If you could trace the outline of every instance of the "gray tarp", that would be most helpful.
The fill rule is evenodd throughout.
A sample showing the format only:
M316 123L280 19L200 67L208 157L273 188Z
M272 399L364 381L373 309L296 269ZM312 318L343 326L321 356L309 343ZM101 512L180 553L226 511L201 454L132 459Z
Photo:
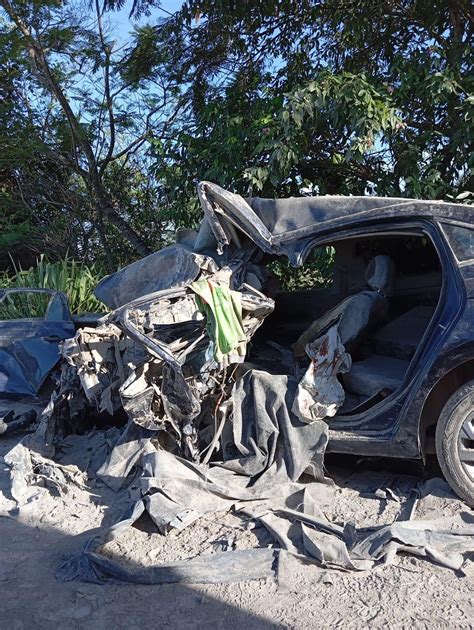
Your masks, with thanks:
M253 480L253 486L267 487L274 483L296 481L306 469L316 478L322 478L323 459L327 443L327 423L321 420L307 425L290 411L298 386L298 381L294 378L282 375L272 375L263 371L251 370L236 382L232 392L232 413L226 426L222 438L222 448L224 455L223 467L243 475Z
M283 376L273 377L264 372L248 371L233 388L233 412L228 425L228 434L223 436L224 462L210 467L195 464L163 450L148 452L142 459L143 473L141 479L142 497L131 511L117 525L99 530L86 544L82 553L67 559L58 572L59 580L82 580L98 582L109 579L142 583L236 581L277 575L278 564L286 559L285 551L304 561L312 561L323 567L347 570L368 570L378 565L390 563L399 551L429 558L456 571L462 568L465 554L474 550L474 516L467 511L445 519L394 522L390 525L359 529L351 525L337 525L326 517L334 500L332 482L324 478L322 465L327 436L327 424L321 421L311 424L303 423L288 410L298 382ZM231 509L259 521L266 527L281 549L258 549L225 552L142 569L129 569L99 553L102 545L119 537L146 512L163 535L173 529L183 529L202 516ZM306 482L300 482L303 471L312 473Z
M223 489L222 480L216 482L203 479L200 473L190 467L180 483L168 483L165 477L146 477L144 498L116 525L99 530L86 544L82 553L69 558L60 566L56 576L62 581L78 580L100 582L108 579L139 583L195 582L200 583L228 582L278 576L279 565L287 559L286 552L303 562L313 562L324 568L347 570L367 570L392 562L397 553L402 552L425 557L454 570L462 570L466 555L474 550L474 516L466 511L451 517L428 520L399 521L389 525L358 529L351 525L341 526L327 520L317 504L325 505L330 487L320 483L305 484L274 488L272 498L249 498L245 488L239 493L245 498L241 501L229 497L229 488ZM275 549L261 548L246 550L228 551L140 569L126 567L102 555L99 551L103 545L120 537L147 511L159 527L166 522L180 528L188 526L202 509L221 511L232 505L238 511L259 521L266 527L279 546ZM173 501L163 502L164 493L155 498L158 487L175 497L182 496L183 502L195 508L197 513L177 512ZM445 483L438 480L444 491Z

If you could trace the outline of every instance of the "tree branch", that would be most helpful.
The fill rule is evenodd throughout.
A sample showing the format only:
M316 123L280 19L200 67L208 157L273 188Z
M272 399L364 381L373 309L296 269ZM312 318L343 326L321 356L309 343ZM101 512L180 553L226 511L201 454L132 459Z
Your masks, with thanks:
M102 22L102 14L99 5L99 1L95 0L99 37L105 60L104 75L104 97L108 111L109 123L110 137L108 150L106 156L101 162L99 169L100 177L103 174L113 154L115 143L115 124L113 104L110 87L111 48L106 42L104 36Z
M78 143L84 153L88 166L88 170L81 169L77 162L77 168L96 201L98 212L102 212L114 226L118 228L126 239L134 246L138 253L144 256L149 254L150 250L143 240L119 214L112 200L103 185L102 180L103 169L99 172L96 159L91 145L82 130L81 126L72 109L66 96L53 75L40 40L32 35L31 30L14 10L9 0L0 0L0 5L20 31L23 36L26 48L33 63L33 67L45 86L57 99L68 121L73 141Z

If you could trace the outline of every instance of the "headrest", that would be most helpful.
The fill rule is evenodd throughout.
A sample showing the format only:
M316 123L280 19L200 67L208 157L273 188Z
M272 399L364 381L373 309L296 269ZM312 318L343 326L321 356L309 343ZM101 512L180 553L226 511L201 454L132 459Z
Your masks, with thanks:
M366 281L373 290L378 291L386 295L391 291L394 273L394 265L392 259L386 255L378 255L373 258L368 265L365 274Z

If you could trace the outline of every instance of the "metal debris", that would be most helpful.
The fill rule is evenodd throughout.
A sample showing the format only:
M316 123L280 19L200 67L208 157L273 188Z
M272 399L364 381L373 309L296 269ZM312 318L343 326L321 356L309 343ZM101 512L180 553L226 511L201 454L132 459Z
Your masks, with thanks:
M35 422L37 418L37 414L35 410L30 410L15 417L13 410L0 419L0 436L23 431Z

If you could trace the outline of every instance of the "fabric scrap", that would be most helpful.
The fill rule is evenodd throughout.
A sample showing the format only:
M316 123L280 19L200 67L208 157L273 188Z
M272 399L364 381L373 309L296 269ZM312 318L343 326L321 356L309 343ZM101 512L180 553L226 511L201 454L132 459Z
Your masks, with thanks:
M197 294L196 302L200 310L207 317L207 330L213 345L213 355L215 360L221 364L225 361L229 363L243 360L247 341L242 322L242 314L241 293L233 291L223 282L218 282L214 279L204 278L191 284L190 288Z
M312 422L326 418L333 417L344 402L345 392L337 376L350 370L352 362L350 356L346 351L339 337L337 325L330 328L327 332L306 346L305 350L311 361L310 365L298 386L298 391L294 401L292 410L303 422Z

